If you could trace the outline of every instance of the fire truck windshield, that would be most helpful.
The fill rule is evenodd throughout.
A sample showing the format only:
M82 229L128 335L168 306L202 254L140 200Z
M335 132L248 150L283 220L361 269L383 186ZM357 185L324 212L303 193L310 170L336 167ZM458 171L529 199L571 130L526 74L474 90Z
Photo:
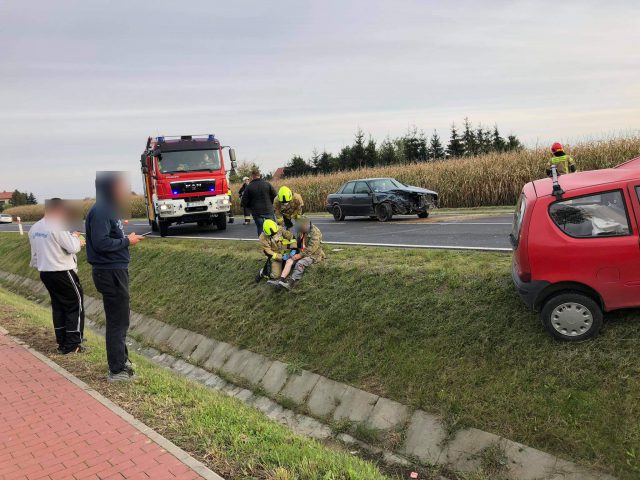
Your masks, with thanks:
M161 173L193 172L198 171L213 171L221 169L221 163L219 150L210 149L212 150L182 151L164 152L158 156L158 166Z

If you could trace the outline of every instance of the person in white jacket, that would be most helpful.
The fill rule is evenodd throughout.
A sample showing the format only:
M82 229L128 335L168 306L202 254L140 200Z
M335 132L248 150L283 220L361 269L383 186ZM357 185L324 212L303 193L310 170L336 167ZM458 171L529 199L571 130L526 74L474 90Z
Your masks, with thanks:
M41 279L50 294L54 329L59 352L63 354L79 353L84 350L82 343L84 327L84 315L83 290L77 274L77 254L86 243L79 232L68 232L69 210L65 202L57 197L45 202L45 217L34 224L29 231L29 239L31 246L31 266L39 270Z

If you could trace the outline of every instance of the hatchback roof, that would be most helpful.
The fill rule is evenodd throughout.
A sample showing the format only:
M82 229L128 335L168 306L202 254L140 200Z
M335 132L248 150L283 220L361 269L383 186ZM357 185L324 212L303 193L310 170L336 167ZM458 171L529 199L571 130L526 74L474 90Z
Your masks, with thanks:
M640 156L613 168L579 172L560 176L559 181L560 185L565 192L587 187L623 181L628 181L640 179ZM538 197L548 196L552 194L552 178L546 178L544 179L536 180L532 182Z

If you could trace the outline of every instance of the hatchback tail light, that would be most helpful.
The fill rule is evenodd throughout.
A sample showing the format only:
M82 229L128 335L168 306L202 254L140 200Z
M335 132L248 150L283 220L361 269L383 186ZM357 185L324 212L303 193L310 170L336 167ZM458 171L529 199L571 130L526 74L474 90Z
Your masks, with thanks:
M527 271L519 271L518 273L518 277L519 277L521 281L527 283L531 281L532 277L531 272Z

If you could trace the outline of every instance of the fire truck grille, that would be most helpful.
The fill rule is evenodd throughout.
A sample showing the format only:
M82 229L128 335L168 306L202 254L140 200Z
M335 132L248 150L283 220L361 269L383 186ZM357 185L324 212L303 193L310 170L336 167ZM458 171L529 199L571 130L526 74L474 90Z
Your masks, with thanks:
M171 183L171 190L174 195L179 194L187 193L206 192L215 192L215 180L197 180L195 181L189 181L175 182Z

